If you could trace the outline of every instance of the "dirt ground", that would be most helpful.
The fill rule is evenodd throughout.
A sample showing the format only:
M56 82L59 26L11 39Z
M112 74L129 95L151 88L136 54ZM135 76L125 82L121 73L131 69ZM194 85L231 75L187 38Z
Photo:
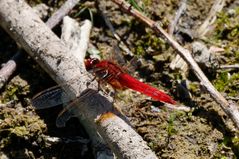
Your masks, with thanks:
M115 104L129 119L136 130L144 139L159 158L181 158L185 159L200 158L239 158L239 135L233 125L232 121L227 117L218 104L214 102L210 96L203 91L195 75L190 70L170 69L169 65L176 55L175 50L161 38L156 35L152 30L132 17L121 11L118 6L109 1L99 1L101 6L117 32L133 53L138 60L133 76L166 92L179 103L187 105L194 110L190 112L174 111L164 108L162 104L134 91L128 90L116 92ZM0 90L0 158L12 158L17 159L24 158L39 158L43 159L54 158L65 158L69 159L84 158L94 158L87 133L75 117L69 120L65 128L56 128L55 120L62 107L57 107L39 111L35 111L30 102L35 94L56 84L24 51L23 56L20 60L16 71L5 87ZM239 104L239 74L238 69L222 69L217 65L230 65L239 63L239 0L227 0L222 12L217 14L217 19L212 28L204 38L193 37L195 32L207 17L214 2L213 0L188 0L187 8L179 20L173 36L184 46L190 49L193 42L198 41L205 44L208 48L215 47L225 49L221 51L212 53L215 62L202 69L215 87L227 98ZM69 15L80 21L87 18L93 20L93 28L90 41L101 52L100 57L107 58L114 56L111 52L116 41L103 19L95 1L82 1ZM137 2L139 9L149 17L160 23L166 31L181 2L177 0L142 0ZM18 50L17 44L0 27L0 63L2 64L8 61ZM61 5L62 1L44 1L42 2L55 9ZM186 96L182 91L183 81L186 81L190 96ZM124 59L129 61L134 57L122 51ZM28 0L29 4L33 6L41 2L41 0L35 1ZM60 26L53 30L59 35Z

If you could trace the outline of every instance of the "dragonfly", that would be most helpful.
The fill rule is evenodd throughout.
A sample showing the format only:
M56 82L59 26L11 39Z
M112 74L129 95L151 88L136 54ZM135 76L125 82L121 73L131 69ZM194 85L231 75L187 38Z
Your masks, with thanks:
M84 60L86 70L92 74L99 79L99 83L105 82L111 85L114 89L119 90L124 90L128 88L139 92L148 96L157 101L172 104L176 104L176 101L174 100L168 95L162 91L154 87L140 81L135 78L127 73L119 66L113 62L106 60L100 60L96 58L88 58ZM75 101L69 98L66 92L59 86L54 86L39 93L33 97L32 101L32 105L37 109L41 109L50 108L62 104L72 102L67 106L60 112L56 121L56 125L59 127L63 127L67 121L73 115L70 111L76 102L80 100L81 96L76 98Z
M124 71L121 67L114 63L110 61L106 60L100 60L96 58L89 58L85 60L85 66L87 71L91 72L97 77L101 80L110 84L114 89L123 90L129 88L133 90L137 91L148 96L157 101L163 102L171 104L176 104L176 100L175 102L170 96L154 87L138 80Z

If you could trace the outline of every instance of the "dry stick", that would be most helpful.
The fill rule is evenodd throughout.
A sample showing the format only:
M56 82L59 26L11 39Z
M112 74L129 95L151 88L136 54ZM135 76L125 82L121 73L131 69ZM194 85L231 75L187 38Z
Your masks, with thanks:
M79 2L81 0L67 0L57 11L53 13L53 14L48 20L46 23L47 26L49 26L49 28L53 28L62 20L64 16L70 12Z
M220 65L220 67L218 68L223 69L239 69L239 64L235 64L233 65Z
M66 45L72 55L78 60L82 63L83 63L88 46L90 34L92 26L92 24L89 20L85 20L80 24L75 20L67 16L66 15L63 19L62 30L61 39ZM95 153L95 156L100 156L103 158L112 158L113 154L110 149L98 134L96 130L87 130L87 132L91 132L92 133L88 135L91 136L91 146L92 146ZM78 116L78 112L74 110L70 111L71 110L67 110L66 114L68 114L67 118L62 118L64 119L68 119L70 118L69 113ZM65 125L67 121L68 120L64 120L62 124ZM58 124L59 118L58 116L56 124L57 122ZM82 124L86 127L88 127L89 126ZM78 119L81 120L81 118ZM104 147L104 149L101 148Z
M67 83L63 89L66 91L72 100L81 94L85 97L79 101L80 104L75 107L79 113L79 117L87 130L89 131L95 130L93 131L99 130L99 133L110 146L117 156L119 158L148 158L157 159L156 155L151 151L147 144L132 128L116 115L112 113L108 116L106 112L113 112L119 114L116 110L112 108L112 104L107 99L91 88L97 89L97 85L96 82L91 82L91 85L87 87L88 81L91 81L84 68L83 63L79 61L70 53L68 48L65 45L41 20L23 0L0 0L0 24L10 35L14 39L25 49L28 54L32 56L53 79L58 83ZM67 81L72 81L73 78L76 82L68 84ZM96 133L88 132L90 135ZM112 137L117 137L117 140L116 140Z
M80 61L83 62L89 41L90 32L92 25L90 21L88 20L81 22L81 25L75 20L67 16L63 19L62 33L61 38L70 50L70 51L74 56L76 58ZM110 156L110 152L106 149L106 145L104 145L104 150L103 152L102 146L104 143L100 137L97 133L97 131L94 131L96 134L90 134L91 138L91 140L95 140L93 142L93 147L96 142L96 141L101 142L103 143L99 146L101 147L97 146L96 145L95 150L98 150L98 153L101 153L100 157L105 158L109 158L114 156ZM112 133L112 130L110 135L106 135L106 137L111 146L115 141L114 142L115 137L112 135L117 135L117 133ZM72 110L73 115L78 114L77 110ZM120 151L116 150L119 148L115 149L119 154L119 155L123 155ZM118 125L116 125L112 128L116 129ZM112 123L114 120L109 119ZM103 135L106 132L102 132Z
M179 8L176 13L174 20L170 23L168 31L170 35L173 35L174 31L175 28L181 16L184 11L185 9L186 11L186 6L187 0L182 0L180 4Z
M216 14L222 10L224 5L225 5L225 0L215 0L215 1L210 11L208 16L204 22L197 30L196 34L195 34L198 38L202 38L210 29L211 31L211 25L215 22L216 18Z
M1 69L0 72L0 89L5 85L11 76L15 71L20 60L22 56L21 53L20 49ZM69 13L72 9L80 0L67 0L51 17L47 20L46 25L48 25L51 29L55 27L63 18L63 17ZM36 12L38 12L39 8L39 6L36 6ZM44 13L47 11L39 11L39 13ZM40 15L41 15L41 17L45 16L41 14L37 14ZM47 10L47 8L42 8L45 10ZM44 5L43 7L45 7Z
M79 61L83 62L85 58L85 54L86 54L90 38L89 39L92 26L92 25L91 21L87 20L85 20L80 24L75 20L67 16L63 18L62 30L61 39L68 47L71 51L71 52Z
M7 63L3 65L0 71L0 89L2 88L13 74L15 71L17 67L17 64L20 60L20 55L21 57L20 49Z
M119 47L124 51L128 54L126 55L134 56L134 55L127 46L121 39L119 35L116 32L113 26L108 18L104 12L105 8L103 5L102 6L99 0L97 0L98 6L98 7L105 22L108 27L112 33L114 37L118 40L119 44Z
M8 82L10 78L16 70L17 68L17 66L20 62L22 58L22 52L20 48L17 52L7 63L3 64L2 68L0 70L0 90L5 84L6 86L7 80ZM50 8L43 4L39 4L33 8L36 13L42 18L46 17L47 16L46 12Z
M20 49L12 58L12 59L8 61L0 71L0 88L6 84L10 77L15 71L22 57L22 52ZM48 25L51 29L55 27L61 21L63 17L69 13L69 12L80 0L75 1L77 0L71 1L73 0L69 0L67 1L47 20L46 25ZM91 136L92 143L97 143L101 145L100 147L98 147L94 145L93 146L94 151L100 155L105 157L109 157L110 154L109 149L108 151L105 144L102 140L101 137L95 134ZM35 7L34 6L34 10L38 16L39 14L41 18L48 16L43 14L47 13L48 7L40 4ZM73 50L75 49L73 48L72 47L70 51L74 54L78 51L81 53L84 52L86 52L86 49L81 47L86 47L82 42L78 42L82 44L78 50ZM84 34L88 31L82 31L84 28L80 31L83 32L80 34ZM102 146L104 145L105 149L103 152ZM84 58L84 54L80 57ZM90 22L85 22L89 24L87 26L91 25L88 23ZM103 153L107 154L107 156L105 155L103 155ZM81 41L84 40L86 39L81 39ZM70 40L68 39L68 44ZM87 44L87 39L86 42Z
M187 0L182 0L180 4L180 6L176 13L176 15L173 21L170 23L168 31L169 33L169 35L173 35L174 31L175 28L181 16L184 11L185 9L186 11ZM177 54L176 56L171 62L169 67L173 70L175 70L175 68L180 68L180 69L185 71L186 69L187 71L187 66L183 59Z
M235 125L238 130L239 128L239 112L237 107L236 104L228 102L214 87L204 74L191 55L190 51L184 48L179 44L167 33L154 21L145 16L141 13L135 9L134 9L127 3L122 0L111 0L117 4L125 11L141 21L151 28L157 33L163 36L173 48L175 48L180 56L184 59L193 71L200 81L201 83L212 97L221 107L227 115L231 118Z

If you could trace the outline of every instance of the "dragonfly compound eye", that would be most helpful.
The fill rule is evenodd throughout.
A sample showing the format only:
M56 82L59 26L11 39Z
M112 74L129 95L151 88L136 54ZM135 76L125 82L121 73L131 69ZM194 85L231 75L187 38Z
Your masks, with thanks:
M91 61L91 65L93 66L99 63L100 62L99 59L95 58L92 58Z
M94 66L100 62L98 59L94 58L87 58L89 59L85 59L84 61L87 72L88 71L94 68Z

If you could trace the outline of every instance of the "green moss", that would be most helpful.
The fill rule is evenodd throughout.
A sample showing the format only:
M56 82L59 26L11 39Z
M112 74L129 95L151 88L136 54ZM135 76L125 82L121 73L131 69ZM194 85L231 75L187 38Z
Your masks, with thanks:
M217 78L214 82L214 84L218 91L227 93L229 95L233 96L238 95L239 87L239 73L234 73L231 75L227 72L223 72L219 74Z
M150 51L151 50L162 53L163 52L167 49L169 48L168 44L162 39L153 34L150 30L146 35L143 35L140 39L135 42L136 47L136 51L138 55L145 55L146 53L146 49L147 51L150 47Z
M191 83L190 82L189 87L190 92L195 92L193 93L197 92L198 89L199 91L199 85L196 83Z
M152 0L143 0L143 2L145 5L146 6L150 6L152 4Z
M23 109L20 110L12 108L5 108L0 111L0 134L4 139L0 141L0 147L2 148L6 147L15 142L16 139L35 139L46 130L46 126L43 121L39 119L36 115L23 111Z
M221 47L223 43L223 47L225 51L225 53L223 54L227 59L227 61L226 61L228 64L233 63L238 63L239 57L239 7L232 11L230 11L234 13L223 12L219 13L218 16L215 26L214 32L210 39L210 41L214 44L216 44Z
M239 8L238 8L234 11L236 12L232 15L226 12L222 12L218 14L216 30L216 34L219 39L232 39L234 40L239 37L239 18L238 20L239 14ZM239 41L237 40L236 40L237 42Z
M25 84L20 84L17 82L15 83L11 83L8 85L7 86L6 91L3 93L2 98L0 101L0 103L4 103L14 100L19 100L20 95L21 96L24 96L28 94L30 91L29 85Z
M218 14L214 35L212 36L212 40L220 46L223 44L224 50L225 50L223 54L221 54L221 57L224 56L224 64L233 64L238 63L239 59L239 6L235 9L230 11L230 13L228 12L222 12ZM239 74L237 73L229 74L229 72L225 71L218 74L217 78L214 82L215 87L220 91L226 93L231 96L238 95L239 85L238 86L239 78Z
M170 116L167 129L168 135L171 136L175 134L176 134L176 129L174 127L174 123L176 116L177 115L173 113L171 114L170 115Z
M171 136L177 133L177 129L175 127L175 120L176 122L179 118L179 120L183 120L184 117L186 117L186 113L182 111L177 111L175 112L174 112L171 114L170 115L167 128L168 135Z

